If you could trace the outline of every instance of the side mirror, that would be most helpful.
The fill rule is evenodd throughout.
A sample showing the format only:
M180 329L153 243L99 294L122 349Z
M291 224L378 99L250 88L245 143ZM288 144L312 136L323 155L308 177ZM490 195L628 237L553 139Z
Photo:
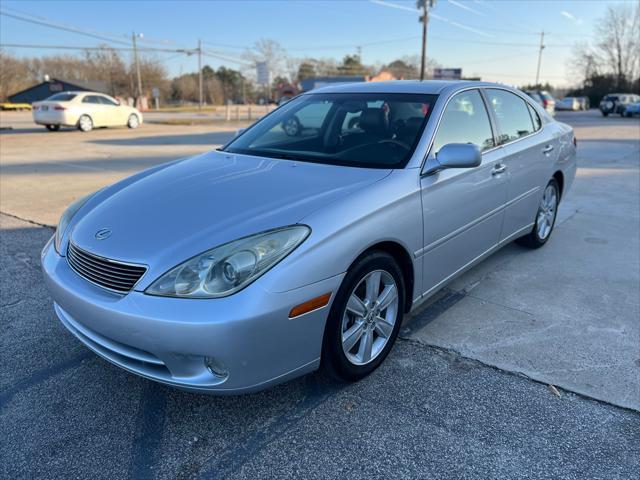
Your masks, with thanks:
M443 146L436 154L429 157L426 162L423 174L427 175L443 169L452 168L471 168L479 166L482 161L482 155L478 146L474 144L468 143L464 144L460 143L452 143Z

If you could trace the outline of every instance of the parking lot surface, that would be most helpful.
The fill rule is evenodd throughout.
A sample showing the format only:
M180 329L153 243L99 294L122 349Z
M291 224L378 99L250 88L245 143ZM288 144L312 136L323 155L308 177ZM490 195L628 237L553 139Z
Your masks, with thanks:
M578 139L579 169L575 184L562 203L556 231L546 247L532 252L512 244L458 279L417 314L405 320L400 339L383 367L358 384L344 385L314 374L256 395L222 398L185 393L135 377L101 360L78 343L56 319L39 271L39 252L53 231L58 216L70 201L140 169L214 147L229 139L236 127L144 125L138 130L97 130L86 135L73 130L51 133L33 126L23 114L1 117L0 125L12 124L13 130L0 132L0 252L1 263L0 434L0 474L3 478L265 478L296 476L306 478L367 477L378 478L632 478L640 468L640 203L640 121L601 117L595 111L560 114L558 118L575 126Z

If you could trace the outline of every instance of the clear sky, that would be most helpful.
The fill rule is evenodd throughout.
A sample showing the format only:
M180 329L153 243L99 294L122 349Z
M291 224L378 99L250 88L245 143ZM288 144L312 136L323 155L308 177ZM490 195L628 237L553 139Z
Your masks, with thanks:
M144 33L143 47L194 48L199 38L206 42L206 49L218 51L229 58L240 57L243 51L261 38L277 40L292 56L341 59L345 54L355 53L360 45L364 64L386 63L403 56L419 54L421 29L414 1L388 0L188 1L23 1L0 0L0 9L6 13L38 16L46 20L128 41L132 30ZM464 75L514 84L534 83L540 34L544 29L546 46L542 60L541 79L560 86L573 83L569 63L574 43L594 41L593 32L598 18L604 14L608 2L599 0L437 0L429 26L428 55L444 67L462 67ZM0 16L0 43L51 45L94 46L104 42L98 39L27 23L5 16ZM197 70L196 58L174 53L157 54L172 75ZM37 55L58 53L54 50L8 48L11 52L20 55ZM208 57L205 62L216 68L221 64L237 69L238 63Z

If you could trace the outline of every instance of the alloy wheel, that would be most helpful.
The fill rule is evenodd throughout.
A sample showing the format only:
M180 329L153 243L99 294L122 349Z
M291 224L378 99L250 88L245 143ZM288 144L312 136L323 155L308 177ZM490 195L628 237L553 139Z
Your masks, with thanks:
M538 237L542 240L545 240L550 234L554 224L557 211L558 201L558 196L556 188L553 184L548 184L544 192L538 212L536 225Z
M342 318L341 338L343 351L347 359L354 365L365 365L373 361L383 350L392 335L397 318L399 300L397 284L392 275L384 270L375 270L364 276L352 291L348 299Z
M91 131L93 127L93 123L90 117L86 115L84 115L80 117L79 122L79 126L82 131L85 132Z

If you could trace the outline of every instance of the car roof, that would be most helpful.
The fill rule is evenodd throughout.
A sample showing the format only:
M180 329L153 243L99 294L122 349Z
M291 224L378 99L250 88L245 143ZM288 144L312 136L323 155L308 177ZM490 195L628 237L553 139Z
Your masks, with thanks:
M108 96L108 95L103 93L90 91L66 91L62 92L57 92L60 93L68 94L83 95L93 95Z
M489 82L471 81L419 80L399 80L395 81L343 83L324 86L306 93L403 93L426 94L440 94L446 90L454 91L465 88L472 87L492 87L511 88L505 85Z

